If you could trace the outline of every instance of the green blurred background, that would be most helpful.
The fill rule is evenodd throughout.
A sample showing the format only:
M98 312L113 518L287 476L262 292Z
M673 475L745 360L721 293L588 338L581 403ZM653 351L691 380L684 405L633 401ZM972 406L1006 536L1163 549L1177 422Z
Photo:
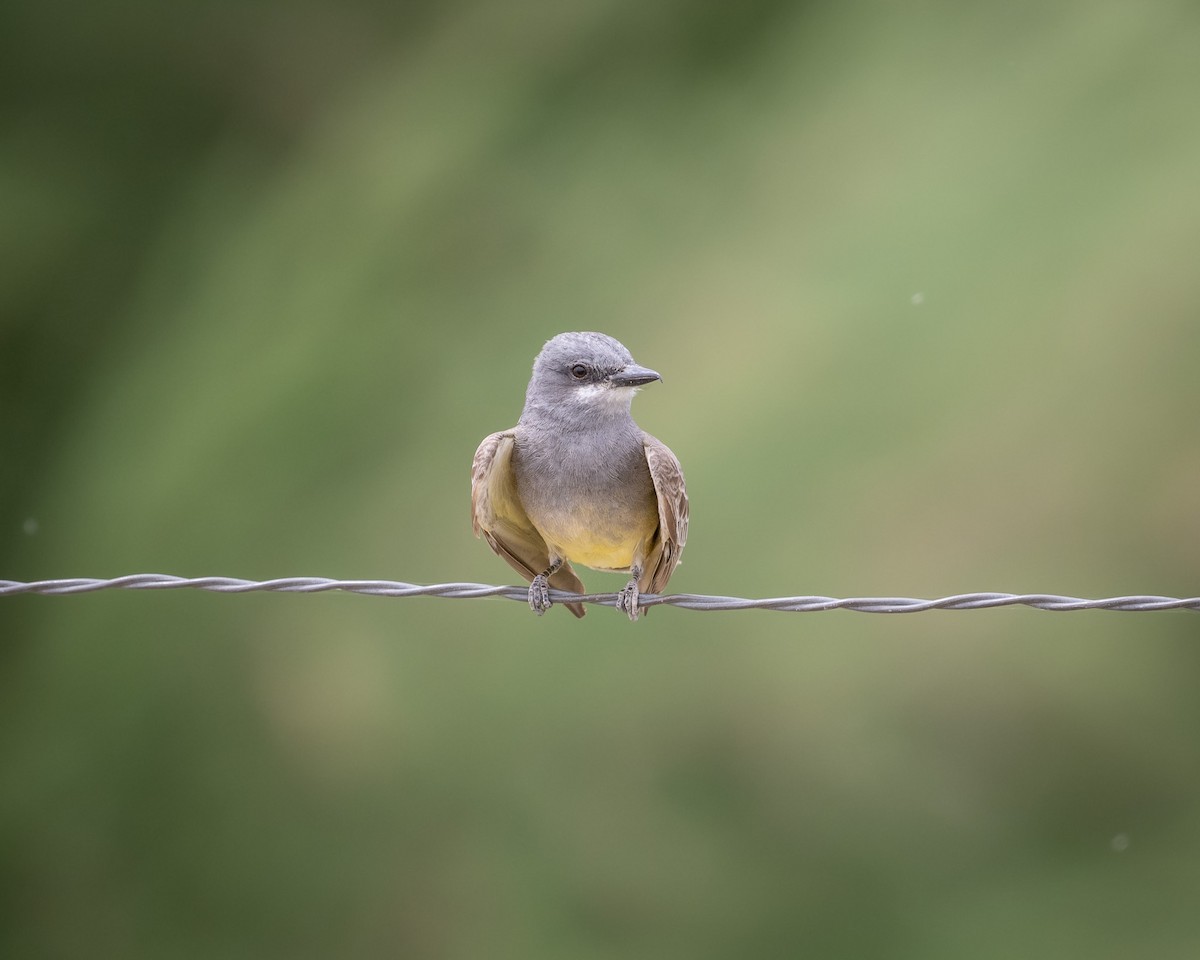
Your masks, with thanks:
M1200 267L1200 10L1191 2L918 3L412 3L13 2L0 11L0 576L17 580L142 572L512 582L515 575L469 532L468 464L482 436L515 423L533 354L559 330L603 329L666 377L639 396L634 414L684 462L693 507L691 543L670 588L698 593L938 596L969 591L1200 594ZM179 592L0 598L0 954L9 957L618 957L1191 958L1200 954L1200 619L1193 613L704 614L664 608L636 625L601 607L579 623L559 607L539 621L517 603ZM615 590L622 576L590 573L589 587Z

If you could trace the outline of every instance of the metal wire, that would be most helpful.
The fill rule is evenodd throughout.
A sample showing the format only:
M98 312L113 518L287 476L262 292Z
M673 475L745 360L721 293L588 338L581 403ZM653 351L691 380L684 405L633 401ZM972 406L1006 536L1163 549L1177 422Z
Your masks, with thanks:
M1181 609L1200 611L1200 597L1184 598L1139 595L1097 599L1088 599L1046 594L970 593L929 600L899 597L851 597L799 596L755 599L692 594L640 595L639 606L669 605L692 610L715 611L761 609L791 612L814 612L840 609L868 613L909 613L933 610L970 610L1009 606L1026 606L1049 611L1104 610L1136 612ZM25 582L0 580L0 596L26 594L61 596L108 589L151 590L190 588L222 593L271 592L300 593L342 592L395 598L424 596L458 599L500 597L527 603L527 587L469 583L415 584L384 580L340 580L310 577L298 577L256 581L226 577L187 578L160 574L137 574L108 579L76 578ZM579 595L551 589L551 600L616 606L617 593Z

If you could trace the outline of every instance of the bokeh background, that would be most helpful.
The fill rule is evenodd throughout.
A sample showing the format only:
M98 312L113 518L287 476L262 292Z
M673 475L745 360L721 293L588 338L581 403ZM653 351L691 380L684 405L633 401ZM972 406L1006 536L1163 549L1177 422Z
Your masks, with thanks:
M739 595L941 595L970 591L1198 595L1200 560L1200 9L1182 0L990 4L515 2L14 3L0 11L0 576L18 580L140 572L513 582L514 574L469 532L468 467L478 440L515 422L533 354L561 329L603 329L666 376L635 401L638 419L684 462L693 506L692 538L672 590ZM1194 613L705 614L663 608L635 625L600 607L582 621L505 602L179 592L0 598L0 954L12 957L617 957L1194 958L1200 951L1200 621ZM621 575L591 573L589 587L617 589Z

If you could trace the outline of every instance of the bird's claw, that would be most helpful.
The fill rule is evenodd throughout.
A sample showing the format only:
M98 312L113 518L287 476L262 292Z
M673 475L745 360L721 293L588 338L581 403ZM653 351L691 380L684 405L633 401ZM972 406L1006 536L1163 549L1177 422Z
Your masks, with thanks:
M631 621L637 621L639 614L639 591L637 579L635 578L629 581L623 589L619 592L617 600L617 608L626 613Z
M549 587L548 578L543 574L538 574L529 585L528 600L531 609L539 616L543 615L553 604L549 596Z

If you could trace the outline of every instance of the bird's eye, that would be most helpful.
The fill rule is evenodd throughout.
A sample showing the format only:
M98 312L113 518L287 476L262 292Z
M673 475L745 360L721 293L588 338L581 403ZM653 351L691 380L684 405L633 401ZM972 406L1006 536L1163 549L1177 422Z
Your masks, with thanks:
M576 363L571 366L569 371L572 377L578 380L586 379L589 373L589 369L587 365L582 363Z

